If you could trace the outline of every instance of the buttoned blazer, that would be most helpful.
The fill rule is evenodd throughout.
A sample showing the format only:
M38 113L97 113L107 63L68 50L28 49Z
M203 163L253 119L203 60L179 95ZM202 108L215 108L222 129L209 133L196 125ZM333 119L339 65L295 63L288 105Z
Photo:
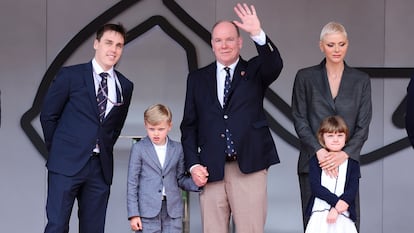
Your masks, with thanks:
M238 158L238 163L241 171L246 174L261 170L279 162L277 151L270 132L263 107L265 92L271 83L275 81L280 74L283 64L276 46L267 38L264 46L256 45L258 56L246 61L241 58L235 68L229 93L228 102L223 110L217 97L216 62L198 70L189 73L187 80L187 87L184 114L181 124L182 140L187 169L196 164L207 166L209 173L208 182L222 180L224 173L226 140L224 135L227 127L231 132Z
M162 203L162 189L164 186L167 199L167 210L170 217L175 218L183 216L183 206L182 193L180 188L191 191L198 191L199 189L190 177L186 175L184 165L184 157L181 144L168 138L164 166L162 167L154 147L151 141L148 137L144 137L143 139L133 145L131 149L128 172L127 195L127 200L128 218L135 216L150 218L157 216L160 212Z
M115 71L121 86L124 104L120 106L114 106L102 122L100 122L97 104L93 73L92 62L81 64L62 68L53 81L44 100L40 117L45 142L48 152L47 168L50 171L70 176L74 175L82 169L88 161L98 139L100 151L100 158L103 173L106 183L111 184L113 175L113 147L120 134L126 118L132 95L133 87L133 83L117 71Z
M349 140L343 149L352 159L359 161L362 147L368 136L369 126L372 115L371 90L370 79L367 74L358 70L345 65L337 97L333 100L326 73L325 59L320 64L312 67L302 69L297 72L294 83L292 98L292 113L295 129L301 143L298 165L298 173L308 173L308 162L311 157L315 155L318 150L322 148L317 139L316 135L321 122L324 118L334 115L339 115L344 119L350 131L350 135Z

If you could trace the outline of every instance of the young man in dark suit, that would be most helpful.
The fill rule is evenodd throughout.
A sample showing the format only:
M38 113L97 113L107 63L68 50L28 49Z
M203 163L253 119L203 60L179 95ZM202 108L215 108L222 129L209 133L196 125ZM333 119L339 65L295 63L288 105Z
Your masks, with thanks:
M121 25L107 24L98 29L94 42L95 56L91 62L62 68L53 82L44 100L40 118L46 145L49 153L47 162L48 174L48 192L46 208L48 221L44 233L63 233L69 231L69 221L75 198L78 202L79 233L104 233L106 211L113 174L113 147L120 134L126 118L132 95L133 83L113 68L119 60L123 50L126 35L125 30Z
M249 232L263 232L266 218L267 198L267 170L270 166L279 162L275 145L268 127L263 105L265 92L271 83L276 80L282 69L282 61L276 47L265 34L260 25L254 6L237 4L234 9L242 22L234 21L219 21L213 28L211 42L216 61L205 67L188 74L187 89L183 119L181 124L182 140L186 165L190 172L195 183L204 189L200 195L200 202L202 214L203 232L228 232L230 215L232 216L238 233ZM242 38L239 33L239 28L249 33L255 43L259 55L247 61L243 60L240 56L240 50L242 46Z

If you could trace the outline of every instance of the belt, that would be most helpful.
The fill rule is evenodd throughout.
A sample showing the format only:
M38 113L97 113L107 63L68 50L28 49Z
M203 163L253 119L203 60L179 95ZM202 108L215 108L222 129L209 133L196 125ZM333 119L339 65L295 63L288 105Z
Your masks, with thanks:
M230 162L237 161L237 154L226 154L225 159L226 157L226 162Z

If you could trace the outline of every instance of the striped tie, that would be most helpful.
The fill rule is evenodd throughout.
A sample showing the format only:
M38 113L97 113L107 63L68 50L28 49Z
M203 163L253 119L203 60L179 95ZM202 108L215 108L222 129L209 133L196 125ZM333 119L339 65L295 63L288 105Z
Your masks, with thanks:
M108 73L104 72L103 72L99 74L102 78L98 89L97 100L99 112L99 118L101 122L102 122L105 117L106 108L107 102L107 97L108 89L107 82L107 78L109 75Z

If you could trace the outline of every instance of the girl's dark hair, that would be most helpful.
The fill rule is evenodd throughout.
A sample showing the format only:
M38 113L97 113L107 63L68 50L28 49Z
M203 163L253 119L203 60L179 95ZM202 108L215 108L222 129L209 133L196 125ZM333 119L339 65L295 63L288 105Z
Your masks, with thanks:
M317 135L318 140L321 145L321 146L325 147L325 143L323 138L323 134L326 133L345 133L346 139L347 140L348 140L349 134L349 130L343 118L339 116L335 115L337 116L330 116L326 118L321 122Z

